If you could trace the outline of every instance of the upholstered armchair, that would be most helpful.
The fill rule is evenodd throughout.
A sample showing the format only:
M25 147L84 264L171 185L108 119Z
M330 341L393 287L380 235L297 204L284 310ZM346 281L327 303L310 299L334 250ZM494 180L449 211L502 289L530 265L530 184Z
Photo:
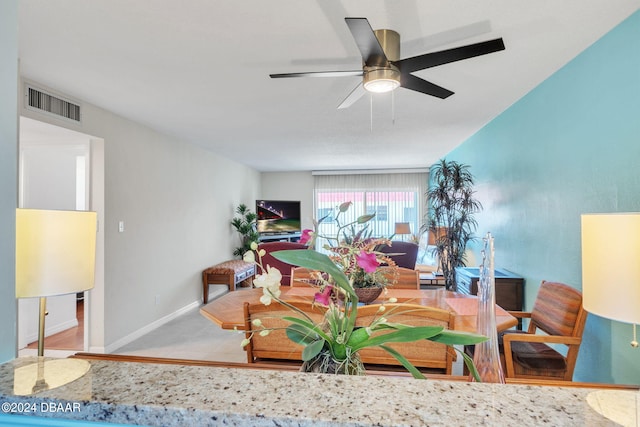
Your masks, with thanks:
M400 241L392 241L392 246L382 245L377 249L378 251L389 255L396 263L400 267L406 268L414 270L416 266L416 261L419 247L416 243Z
M262 263L265 268L269 265L278 269L282 275L281 285L286 286L290 286L291 272L292 265L283 262L275 258L270 254L277 251L285 250L308 249L306 245L299 243L282 241L280 242L267 242L259 244L258 249L263 249L267 252L262 258ZM259 274L262 272L258 271L255 273Z

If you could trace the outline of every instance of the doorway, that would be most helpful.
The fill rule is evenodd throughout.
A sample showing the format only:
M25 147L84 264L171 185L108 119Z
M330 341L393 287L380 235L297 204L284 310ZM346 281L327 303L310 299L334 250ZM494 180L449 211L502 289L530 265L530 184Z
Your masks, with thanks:
M20 123L19 154L19 207L24 208L66 210L91 210L91 150L92 138L87 135L60 127L27 118L21 116ZM88 332L89 306L86 302L85 293L47 297L47 316L45 334L45 351L60 350L75 352L88 350ZM19 299L18 306L18 350L37 348L38 306L38 298Z

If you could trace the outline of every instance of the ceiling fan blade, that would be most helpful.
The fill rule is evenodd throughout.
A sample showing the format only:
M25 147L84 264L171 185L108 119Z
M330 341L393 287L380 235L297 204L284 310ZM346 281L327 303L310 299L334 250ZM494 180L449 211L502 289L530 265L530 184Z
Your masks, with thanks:
M337 108L340 109L348 108L365 94L366 92L362 83L359 83L352 91L342 102Z
M384 66L389 62L374 32L366 18L344 18L350 30L361 53L365 65L370 66Z
M363 76L363 70L353 70L349 71L335 71L313 72L302 72L292 73L272 74L268 75L272 78L278 78L301 77L331 77L354 76Z
M411 74L403 74L401 77L401 87L412 90L443 99L444 99L455 93Z
M491 53L505 49L503 40L500 38L492 40L450 49L426 54L408 58L393 62L401 71L404 75L416 71L453 62Z
M408 41L404 40L402 44L402 52L423 52L440 48L445 45L450 45L456 43L460 43L467 39L485 34L491 33L492 29L490 20L484 20L450 29L436 33L431 34L424 37Z

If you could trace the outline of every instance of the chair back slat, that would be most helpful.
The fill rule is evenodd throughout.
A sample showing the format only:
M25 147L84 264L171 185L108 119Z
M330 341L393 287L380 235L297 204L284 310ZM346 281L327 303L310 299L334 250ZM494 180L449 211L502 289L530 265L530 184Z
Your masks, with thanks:
M248 362L252 363L264 359L297 360L301 361L303 346L293 342L287 336L285 330L291 323L283 319L284 316L301 317L299 313L273 300L270 305L244 303L246 337L250 339L250 343L245 347ZM326 309L320 306L314 305L310 302L289 302L290 305L295 307L303 312L318 324L322 324ZM264 328L275 328L267 335L262 337L259 333L262 327L256 327L251 322L259 318Z
M543 281L541 285L535 302L531 314L532 323L538 328L551 335L574 336L581 335L582 331L579 328L580 324L579 320L582 315L582 296L581 292L567 285L560 283Z
M251 340L245 348L248 363L272 360L301 360L303 347L287 338L285 328L291 323L281 318L285 316L301 317L289 308L274 301L269 305L244 303L246 337ZM409 304L385 304L385 311L380 311L380 305L359 306L356 326L365 327L371 325L372 321L383 316L390 322L414 326L440 326L447 328L454 323L454 314L444 310ZM451 349L444 344L426 340L405 343L392 343L388 345L398 351L417 367L437 370L442 373L451 374L453 361L456 357ZM374 347L362 349L359 353L363 363L381 365L401 365L396 359L384 350ZM319 325L323 322L326 309L308 302L289 302L294 306L308 315ZM252 324L253 319L260 319L264 328L279 328L264 336L259 335L260 328ZM389 333L391 330L376 331L375 334Z
M290 286L295 287L309 287L320 286L322 283L322 281L318 279L317 275L320 275L326 279L328 279L328 274L302 267L293 267L290 274L291 280Z
M359 307L356 325L363 327L369 326L374 320L384 316L391 323L398 323L411 326L441 326L447 329L454 321L454 315L445 310L404 303L406 304L384 304L385 310L381 312L378 304ZM412 342L391 343L387 345L400 353L416 367L434 369L446 374L451 374L453 361L455 356L452 350L444 344L431 341L426 339ZM363 349L359 352L361 359L365 364L398 365L399 363L393 356L381 348L371 347ZM376 331L375 335L389 333L392 330Z
M396 289L420 289L420 284L419 271L411 269L399 267L394 268L386 267L380 267L384 272L385 277L388 279L391 288ZM391 284L394 281L395 279L395 283Z

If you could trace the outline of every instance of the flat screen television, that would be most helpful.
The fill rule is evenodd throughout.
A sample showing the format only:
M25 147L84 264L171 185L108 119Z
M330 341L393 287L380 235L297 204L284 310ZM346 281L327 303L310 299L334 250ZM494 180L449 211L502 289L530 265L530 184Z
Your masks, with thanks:
M257 226L257 231L261 234L287 234L296 233L301 231L301 218L300 201L295 201L256 200Z

